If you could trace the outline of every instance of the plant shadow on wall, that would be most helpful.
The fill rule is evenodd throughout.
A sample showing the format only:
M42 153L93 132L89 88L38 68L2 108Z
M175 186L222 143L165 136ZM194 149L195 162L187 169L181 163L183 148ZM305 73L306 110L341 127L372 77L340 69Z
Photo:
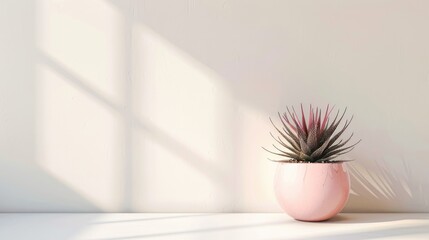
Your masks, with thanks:
M402 146L397 144L386 131L381 130L374 133L378 138L369 139L363 146L363 152L370 153L366 155L362 154L356 154L356 161L350 162L348 166L351 178L351 193L349 199L348 204L345 208L345 212L421 212L429 207L429 197L426 190L427 186L427 180L421 176L422 171L417 167L420 159L413 159L414 153L407 154ZM387 145L390 149L384 149ZM384 146L380 146L382 141Z
M376 159L372 161L356 161L349 163L348 167L351 177L351 192L348 203L349 205L360 206L354 208L353 212L367 211L370 209L375 212L392 212L392 209L400 209L393 212L421 212L421 209L429 207L429 203L426 195L425 184L421 179L415 179L416 175L412 173L409 165L405 159L397 157L399 159ZM399 168L390 168L388 162L395 161L400 162L403 166L401 171L396 170ZM409 206L411 202L413 205Z

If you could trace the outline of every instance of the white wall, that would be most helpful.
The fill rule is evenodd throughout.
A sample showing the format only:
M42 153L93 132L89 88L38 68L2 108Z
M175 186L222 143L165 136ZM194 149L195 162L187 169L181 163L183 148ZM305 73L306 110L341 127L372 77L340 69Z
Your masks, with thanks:
M0 211L71 211L202 212L279 212L272 190L272 179L276 165L266 160L267 154L260 148L271 144L268 117L285 110L286 105L304 103L324 105L331 102L342 108L347 106L356 116L351 128L364 142L349 156L357 160L350 165L353 192L345 211L429 211L429 181L427 177L429 132L427 124L429 94L429 1L260 1L238 0L223 1L105 0L84 1L58 0L20 1L7 0L0 3Z

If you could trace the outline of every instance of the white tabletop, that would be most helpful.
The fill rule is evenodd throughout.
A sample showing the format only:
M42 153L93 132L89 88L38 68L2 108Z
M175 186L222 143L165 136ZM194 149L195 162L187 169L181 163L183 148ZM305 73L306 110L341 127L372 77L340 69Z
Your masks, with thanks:
M293 239L297 240L312 239L324 240L341 239L353 240L368 239L429 239L429 214L355 214L343 213L329 221L315 223L295 221L284 214L213 214L209 213L193 214L184 214L177 213L173 214L0 214L0 239L12 240L17 239L46 240L77 239L110 240L143 239Z

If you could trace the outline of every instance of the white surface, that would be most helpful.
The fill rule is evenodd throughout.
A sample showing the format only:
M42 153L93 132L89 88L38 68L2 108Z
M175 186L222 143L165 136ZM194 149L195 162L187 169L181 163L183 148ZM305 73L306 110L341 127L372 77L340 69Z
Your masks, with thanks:
M349 156L357 160L352 163L352 194L345 211L388 211L421 212L429 210L429 180L427 176L429 149L429 107L429 27L429 1L293 0L289 1L267 0L32 0L25 1L1 0L0 8L0 212L7 212L273 212L280 211L271 189L275 165L265 160L268 155L261 148L272 144L268 131L272 129L267 118L282 110L286 104L310 103L317 104L333 103L340 107L348 106L355 117L351 127L363 141Z
M273 239L286 239L305 240L309 239L332 240L397 239L429 239L429 214L342 214L329 221L313 223L296 221L283 214L0 214L0 239L18 240L48 240L77 239L84 240L161 239Z

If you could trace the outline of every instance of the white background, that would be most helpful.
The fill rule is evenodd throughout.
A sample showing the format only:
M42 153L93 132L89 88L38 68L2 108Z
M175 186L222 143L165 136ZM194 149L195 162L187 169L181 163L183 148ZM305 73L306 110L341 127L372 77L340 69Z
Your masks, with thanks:
M0 4L0 212L281 212L274 198L272 184L275 167L260 146L271 146L268 117L285 110L285 105L312 104L323 106L330 102L343 109L346 105L355 116L351 129L362 143L348 156L356 160L349 166L352 177L352 193L345 211L394 211L427 212L429 208L429 158L428 96L429 84L429 1L322 1L176 0L120 1L104 0L84 1L58 0L22 1L2 0Z

